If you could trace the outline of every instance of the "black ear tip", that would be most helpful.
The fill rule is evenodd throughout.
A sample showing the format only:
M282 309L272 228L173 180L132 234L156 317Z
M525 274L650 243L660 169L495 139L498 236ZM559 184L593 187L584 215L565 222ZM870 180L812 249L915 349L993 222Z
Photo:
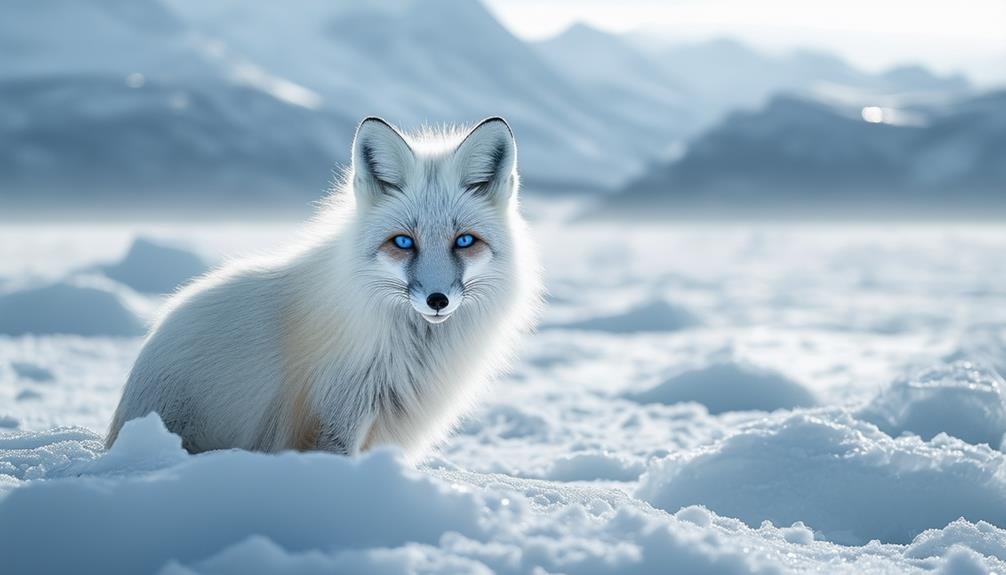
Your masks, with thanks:
M505 128L512 138L513 136L513 131L509 124L503 117L497 116L492 116L485 119L478 123L473 130L492 124L498 124Z
M377 116L368 116L363 119L357 126L357 132L365 126L372 124L377 124L382 125L389 128L394 129L394 127L388 122L382 118Z

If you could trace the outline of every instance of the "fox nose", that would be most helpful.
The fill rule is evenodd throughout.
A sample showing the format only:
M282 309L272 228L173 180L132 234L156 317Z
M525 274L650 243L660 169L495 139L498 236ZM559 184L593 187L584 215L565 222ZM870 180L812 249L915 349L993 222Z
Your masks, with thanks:
M434 310L439 311L447 307L449 303L449 299L445 294L438 292L434 292L428 296L426 301L428 306Z

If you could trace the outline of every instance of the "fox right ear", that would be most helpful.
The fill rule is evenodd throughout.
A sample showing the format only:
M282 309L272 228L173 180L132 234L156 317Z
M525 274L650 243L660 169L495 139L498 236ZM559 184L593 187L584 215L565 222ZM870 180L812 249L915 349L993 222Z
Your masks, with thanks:
M405 184L407 175L414 160L414 155L409 145L398 131L383 119L375 117L368 117L361 122L357 129L353 145L352 161L354 190L358 201L370 204L374 203L384 194L402 190Z
M462 187L478 196L486 196L497 202L504 203L513 197L517 187L516 174L516 146L511 128L503 118L491 117L473 127L454 152Z

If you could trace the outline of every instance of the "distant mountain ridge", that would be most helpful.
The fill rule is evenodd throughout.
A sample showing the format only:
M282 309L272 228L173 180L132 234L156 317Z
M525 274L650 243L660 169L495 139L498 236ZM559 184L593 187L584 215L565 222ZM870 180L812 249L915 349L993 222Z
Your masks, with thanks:
M966 99L952 105L925 109L920 122L904 125L885 123L882 116L893 111L847 110L807 99L788 96L776 97L760 111L736 113L692 142L683 158L656 166L606 201L597 214L615 218L758 215L782 218L809 214L828 217L899 216L1006 217L1006 90Z
M478 2L471 0L382 0L367 3L300 0L251 4L238 0L15 0L0 23L0 50L15 57L0 60L0 212L35 213L57 206L65 210L161 209L182 214L235 206L270 211L279 204L302 210L322 194L336 167L346 164L354 126L365 115L381 115L407 129L425 124L473 122L490 115L505 115L517 132L522 175L528 191L613 189L676 153L680 146L736 107L752 106L779 86L809 90L819 84L849 82L848 91L870 95L901 93L906 86L927 84L937 93L962 90L957 79L940 79L918 70L898 72L886 80L853 72L788 77L800 65L767 58L736 44L693 47L662 53L643 50L625 38L578 25L547 43L528 43L512 35ZM759 75L730 77L708 72L714 57L758 62Z

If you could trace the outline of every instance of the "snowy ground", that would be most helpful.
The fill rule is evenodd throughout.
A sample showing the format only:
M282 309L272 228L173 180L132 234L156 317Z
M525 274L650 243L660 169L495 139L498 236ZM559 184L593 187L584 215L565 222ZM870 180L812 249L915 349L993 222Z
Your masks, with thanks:
M481 407L441 449L415 470L386 450L355 461L324 454L267 455L228 451L188 457L154 417L129 424L115 448L106 454L100 442L140 340L137 334L159 299L140 278L192 274L193 259L142 244L117 266L136 236L189 246L207 261L273 245L292 233L288 226L0 227L0 334L0 353L0 573L465 573L846 572L939 571L949 573L1006 572L1006 483L1006 460L1000 450L1006 423L1002 369L1006 363L1006 229L938 226L676 226L664 230L576 226L546 218L535 225L551 293L543 328L527 340L517 369L489 390Z

